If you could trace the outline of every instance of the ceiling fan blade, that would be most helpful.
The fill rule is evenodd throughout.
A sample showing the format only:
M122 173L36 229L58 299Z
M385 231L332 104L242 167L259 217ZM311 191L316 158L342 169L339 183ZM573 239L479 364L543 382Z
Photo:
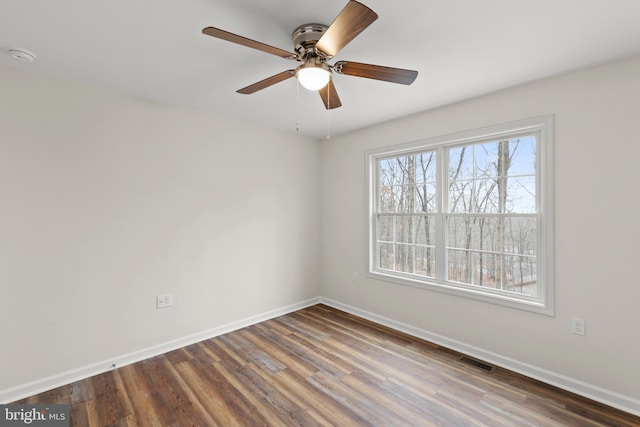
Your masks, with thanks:
M348 75L373 79L402 84L409 85L413 83L418 75L417 71L368 64L346 61L339 61L333 66L333 70L340 74Z
M334 84L332 78L327 85L323 88L318 91L327 110L337 108L342 106L341 102Z
M262 80L258 82L238 90L237 89L237 93L244 94L252 94L258 91L266 88L275 84L283 81L295 76L295 70L287 70Z
M206 27L201 31L206 35L207 35L255 49L281 57L287 59L295 59L297 54L268 45L263 43L216 28L212 27Z
M338 52L379 17L377 14L366 6L354 0L350 0L319 40L315 46L317 50L331 57L335 56Z

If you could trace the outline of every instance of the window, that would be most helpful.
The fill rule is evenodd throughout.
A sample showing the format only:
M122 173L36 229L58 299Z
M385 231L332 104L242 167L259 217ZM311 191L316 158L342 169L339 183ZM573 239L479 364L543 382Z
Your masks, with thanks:
M550 115L366 152L369 188L369 272L372 277L553 315L553 194L552 136L553 117Z

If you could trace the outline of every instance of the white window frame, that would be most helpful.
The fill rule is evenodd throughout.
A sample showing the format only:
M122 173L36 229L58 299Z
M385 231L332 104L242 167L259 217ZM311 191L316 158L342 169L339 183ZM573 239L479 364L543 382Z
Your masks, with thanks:
M550 114L497 125L397 145L378 148L366 151L365 162L367 193L367 253L368 277L379 280L401 284L505 306L554 316L554 197L553 132L554 116ZM444 153L450 147L498 140L524 134L537 134L536 171L536 188L537 276L539 296L533 297L520 294L441 280L442 275L437 274L435 279L377 268L376 219L375 211L377 200L377 160L427 150L438 150L438 211L435 215L440 217L439 221L441 225L436 229L436 258L437 268L444 269L446 248L444 248L444 210L446 193L442 178L448 169Z

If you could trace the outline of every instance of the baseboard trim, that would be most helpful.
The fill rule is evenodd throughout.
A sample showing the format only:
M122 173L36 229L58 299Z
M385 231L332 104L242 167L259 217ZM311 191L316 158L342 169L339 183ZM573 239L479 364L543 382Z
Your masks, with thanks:
M0 404L6 404L36 394L40 393L80 380L109 371L117 367L121 367L172 351L177 349L227 333L301 309L320 303L321 297L316 297L311 299L290 305L236 321L163 343L82 367L45 378L0 391Z
M605 389L553 372L528 364L425 330L346 304L325 297L317 297L225 324L174 340L126 354L11 388L0 391L0 404L5 404L111 370L113 366L120 367L144 360L189 345L227 333L320 303L330 306L451 349L467 355L513 371L635 415L640 416L640 400Z
M635 415L640 416L640 400L609 390L596 386L550 371L497 354L478 347L472 346L456 340L391 319L359 308L326 298L321 297L320 302L332 307L369 320L456 351L518 373L593 400Z

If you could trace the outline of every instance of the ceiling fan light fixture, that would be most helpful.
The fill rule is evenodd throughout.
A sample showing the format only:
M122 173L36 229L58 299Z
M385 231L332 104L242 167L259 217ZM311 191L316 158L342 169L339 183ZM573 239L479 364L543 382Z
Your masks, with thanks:
M296 70L296 76L301 85L305 88L312 91L316 91L321 89L327 85L330 79L330 69L326 64L314 61L309 61L299 66Z

